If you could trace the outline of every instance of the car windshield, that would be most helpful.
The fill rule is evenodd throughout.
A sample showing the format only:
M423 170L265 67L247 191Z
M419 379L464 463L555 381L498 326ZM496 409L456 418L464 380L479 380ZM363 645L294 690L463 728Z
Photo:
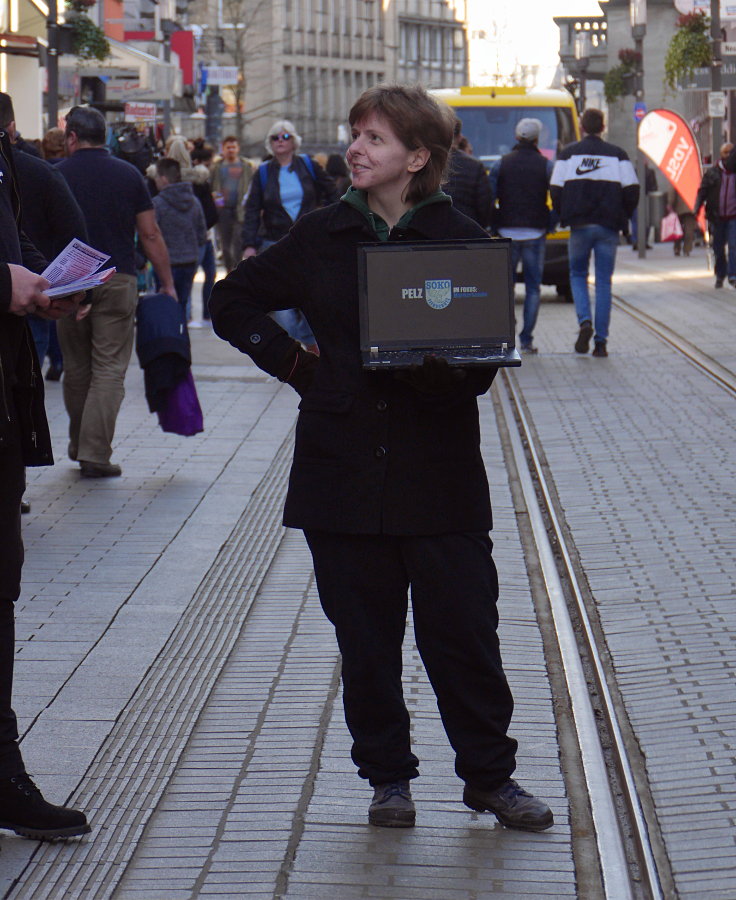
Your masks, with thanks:
M541 152L548 158L554 160L560 148L576 140L571 110L563 107L542 107L481 106L477 107L456 107L455 111L462 122L462 134L468 139L474 156L488 163L511 151L515 143L515 127L522 118L534 118L541 121L542 127L538 145Z

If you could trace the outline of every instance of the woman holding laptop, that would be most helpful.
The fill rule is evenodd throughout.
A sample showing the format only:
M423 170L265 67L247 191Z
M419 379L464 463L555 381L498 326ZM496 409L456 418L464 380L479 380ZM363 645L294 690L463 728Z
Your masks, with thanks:
M501 662L497 632L498 583L488 531L492 524L490 498L480 444L477 397L488 390L497 370L479 367L462 370L427 356L423 365L395 373L366 371L362 365L359 340L357 245L364 242L485 238L485 231L456 210L440 188L453 138L453 115L419 87L380 85L367 90L351 109L352 142L347 152L353 186L339 202L302 217L280 242L241 264L214 288L210 304L215 331L271 374L293 386L302 397L283 524L303 529L312 554L322 607L335 628L342 655L345 715L353 740L352 759L375 791L367 819L376 826L409 827L416 821L409 782L420 773L410 743L410 721L401 690L402 648L410 588L417 645L435 692L444 726L456 756L456 773L465 782L464 803L472 809L492 811L505 826L541 831L554 824L551 810L512 780L517 742L506 734L514 705ZM269 311L301 307L311 324L321 351L320 359L307 352L268 316Z

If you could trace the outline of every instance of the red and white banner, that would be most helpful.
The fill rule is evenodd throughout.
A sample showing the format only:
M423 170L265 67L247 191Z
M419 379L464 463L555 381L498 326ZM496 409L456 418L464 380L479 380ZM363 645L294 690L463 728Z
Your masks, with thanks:
M638 146L660 170L692 211L695 207L697 194L702 178L702 167L698 145L688 124L679 114L667 109L657 109L649 111L640 122L638 132Z

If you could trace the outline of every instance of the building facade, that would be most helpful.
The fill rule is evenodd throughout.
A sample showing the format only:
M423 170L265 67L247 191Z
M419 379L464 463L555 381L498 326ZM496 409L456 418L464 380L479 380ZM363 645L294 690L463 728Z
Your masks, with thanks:
M428 86L452 86L467 82L466 0L256 0L195 0L189 8L189 20L196 36L198 59L206 65L236 66L240 73L239 84L220 89L227 108L222 131L239 133L246 153L261 155L265 136L273 121L282 117L293 121L307 148L337 149L345 146L347 113L357 96L368 87L384 81L420 81ZM202 122L181 122L182 131L205 127Z

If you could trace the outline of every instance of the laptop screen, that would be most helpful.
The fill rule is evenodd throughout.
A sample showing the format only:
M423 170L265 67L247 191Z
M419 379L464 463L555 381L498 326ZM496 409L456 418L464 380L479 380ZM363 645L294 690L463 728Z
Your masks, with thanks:
M513 289L510 260L510 240L481 240L367 244L359 246L359 264L361 315L361 345L364 350L374 347L389 349L495 345L504 342L514 346Z

